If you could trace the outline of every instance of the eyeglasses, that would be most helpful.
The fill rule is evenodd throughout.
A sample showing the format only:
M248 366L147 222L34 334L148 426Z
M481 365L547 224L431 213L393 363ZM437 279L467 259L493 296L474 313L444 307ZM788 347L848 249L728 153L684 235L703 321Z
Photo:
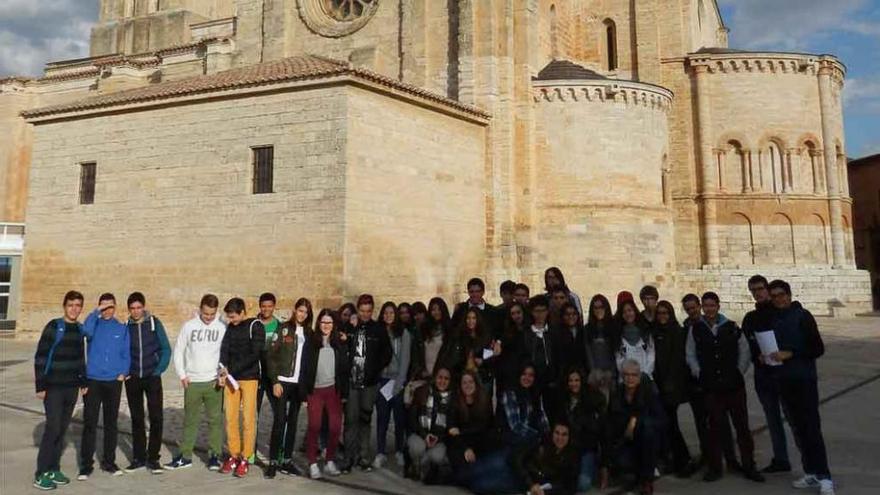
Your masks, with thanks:
M621 374L625 377L640 377L641 375L641 373L635 372L624 372Z
M320 324L324 324L331 325L334 323L331 321L321 321Z

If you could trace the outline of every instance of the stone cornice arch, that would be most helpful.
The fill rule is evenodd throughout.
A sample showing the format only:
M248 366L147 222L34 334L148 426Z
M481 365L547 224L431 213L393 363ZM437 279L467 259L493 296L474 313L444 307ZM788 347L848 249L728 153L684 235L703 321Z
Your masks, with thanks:
M594 81L582 80L533 81L533 99L534 103L551 102L623 103L627 105L658 109L668 111L671 107L673 96L672 92L665 88L649 84L618 80L598 80Z

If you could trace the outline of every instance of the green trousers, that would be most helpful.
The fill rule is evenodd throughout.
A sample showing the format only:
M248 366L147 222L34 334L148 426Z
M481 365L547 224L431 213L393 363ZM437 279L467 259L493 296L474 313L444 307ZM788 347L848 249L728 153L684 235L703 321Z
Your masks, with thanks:
M222 413L223 390L216 387L216 381L210 382L192 383L185 389L184 404L184 425L183 440L181 444L181 454L184 458L191 459L199 428L202 410L204 405L209 427L209 447L211 455L221 455L222 451L223 430Z

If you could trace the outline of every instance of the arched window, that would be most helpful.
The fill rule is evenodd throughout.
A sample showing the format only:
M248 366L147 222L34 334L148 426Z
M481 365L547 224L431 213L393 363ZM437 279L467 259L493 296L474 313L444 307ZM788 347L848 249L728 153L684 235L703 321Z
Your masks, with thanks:
M768 145L766 152L766 171L770 176L770 183L772 187L772 192L778 194L784 192L784 158L780 146L772 140Z
M606 66L609 71L615 71L618 67L617 40L616 25L614 21L610 19L605 19L603 23L605 27L606 35Z

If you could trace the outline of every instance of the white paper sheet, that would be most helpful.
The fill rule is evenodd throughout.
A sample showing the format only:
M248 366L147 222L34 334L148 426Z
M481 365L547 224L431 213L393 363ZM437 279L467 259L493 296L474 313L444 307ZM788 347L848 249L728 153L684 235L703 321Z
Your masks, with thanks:
M494 356L494 352L493 349L484 348L483 350L483 354L482 359L485 360L490 358Z
M380 392L386 401L390 401L394 395L394 390L395 380L389 380L380 390Z
M226 381L232 386L234 390L238 390L240 386L238 382L234 378L231 374L226 376Z
M771 330L768 331L758 332L755 333L758 344L766 364L770 366L779 366L783 364L781 361L775 360L769 357L772 353L780 351L775 337L775 333Z

